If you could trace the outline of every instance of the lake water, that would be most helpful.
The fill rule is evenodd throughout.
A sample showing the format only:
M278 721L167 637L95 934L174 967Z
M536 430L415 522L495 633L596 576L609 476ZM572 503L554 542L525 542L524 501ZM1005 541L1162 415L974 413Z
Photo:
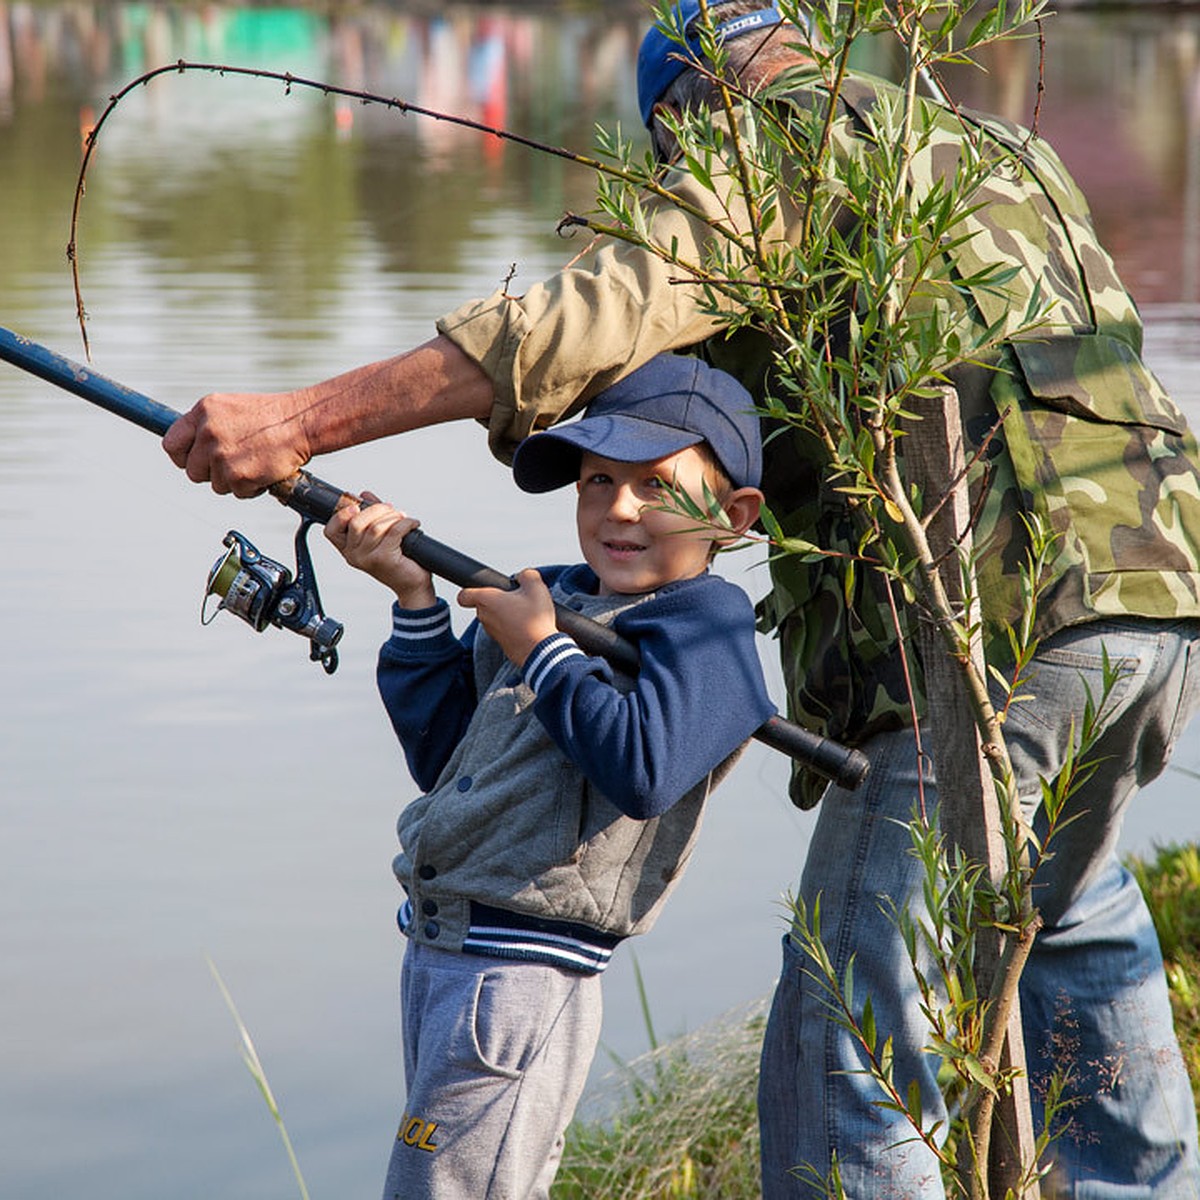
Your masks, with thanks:
M186 484L148 434L0 363L0 1199L156 1200L170 1196L255 1200L296 1194L274 1126L239 1058L236 1031L207 966L215 963L254 1036L314 1197L376 1197L403 1097L397 1036L394 818L413 793L373 689L373 658L388 629L387 597L313 538L325 607L346 625L339 672L327 678L289 633L255 634L228 615L200 626L202 585L228 528L240 528L269 555L290 561L294 518L269 499L239 504ZM83 207L79 246L95 368L180 410L210 389L275 388L306 383L426 339L436 316L515 273L514 291L555 269L578 249L552 233L562 210L587 208L592 184L586 171L442 124L235 77L173 74L131 94L104 126ZM81 136L111 93L146 69L180 59L256 65L393 95L587 151L595 120L637 128L631 66L643 20L640 7L356 5L346 17L272 6L0 3L0 322L73 357L82 356L65 253ZM1051 23L1041 127L1076 171L1147 318L1148 359L1200 425L1200 17L1138 11L1070 14ZM783 759L754 745L714 803L692 869L653 934L622 951L607 977L604 1047L624 1059L647 1047L632 965L640 964L660 1038L695 1028L771 987L785 908L812 822L787 803ZM430 533L504 569L575 557L569 498L519 495L473 426L432 430L323 459L316 472L350 489L370 488L420 514ZM1126 850L1200 835L1194 778L1174 770L1144 793L1127 824ZM971 103L1030 119L1037 51L1025 46L963 88ZM1200 769L1200 730L1180 745L1177 766ZM763 571L747 558L734 573L754 593ZM762 646L775 696L782 696L767 643Z

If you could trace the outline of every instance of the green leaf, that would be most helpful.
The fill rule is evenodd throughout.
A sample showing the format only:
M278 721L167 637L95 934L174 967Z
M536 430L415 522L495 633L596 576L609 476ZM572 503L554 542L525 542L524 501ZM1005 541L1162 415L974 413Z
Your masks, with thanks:
M918 1079L913 1079L909 1084L907 1091L906 1107L909 1117L916 1128L920 1129L923 1125L923 1108L921 1088Z
M863 1014L860 1023L861 1036L869 1051L873 1054L875 1050L877 1034L876 1025L870 995L864 1003Z
M999 1094L996 1082L992 1076L984 1067L977 1057L973 1055L965 1055L958 1059L960 1065L975 1083L993 1095Z

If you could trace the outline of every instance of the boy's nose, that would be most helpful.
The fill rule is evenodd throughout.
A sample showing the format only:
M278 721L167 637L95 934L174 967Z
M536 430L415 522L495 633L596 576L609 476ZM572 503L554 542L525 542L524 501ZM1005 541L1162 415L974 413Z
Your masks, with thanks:
M609 513L613 519L624 521L635 521L639 519L643 504L636 494L633 488L627 485L622 485L616 489L611 502Z

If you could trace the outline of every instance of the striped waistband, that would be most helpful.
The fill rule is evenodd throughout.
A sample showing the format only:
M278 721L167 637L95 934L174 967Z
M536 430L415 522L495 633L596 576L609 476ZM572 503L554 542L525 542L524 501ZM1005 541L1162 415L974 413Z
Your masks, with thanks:
M485 905L471 901L468 931L462 946L463 953L542 963L585 974L599 974L606 969L616 946L624 939L618 935L605 933L578 923L549 920ZM414 920L411 901L406 898L397 916L401 931L407 933Z

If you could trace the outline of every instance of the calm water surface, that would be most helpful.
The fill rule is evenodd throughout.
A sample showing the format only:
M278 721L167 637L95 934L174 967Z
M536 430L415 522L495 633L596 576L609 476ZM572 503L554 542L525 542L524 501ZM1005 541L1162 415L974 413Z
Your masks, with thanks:
M386 596L314 540L325 607L346 624L341 670L326 678L291 634L255 634L228 616L200 627L201 587L226 531L236 526L272 556L289 559L295 519L268 499L239 504L185 484L149 434L0 365L0 1010L0 1198L87 1195L95 1200L295 1195L271 1119L238 1059L237 1035L207 966L216 963L256 1040L314 1197L375 1197L403 1097L397 1044L394 815L413 792L373 691L373 658L388 626ZM172 75L131 96L104 127L84 206L79 251L96 368L179 409L213 388L274 388L306 383L427 338L439 313L515 274L515 291L556 268L577 249L552 233L561 211L589 205L586 173L443 125L233 78ZM594 120L636 127L631 64L642 22L636 5L577 10L360 5L343 21L283 8L0 3L0 321L76 358L82 355L64 254L81 135L109 94L145 69L180 58L256 65L368 88L587 150ZM1052 27L1042 125L1092 194L1098 220L1147 316L1150 361L1200 423L1200 53L1196 18L1072 14ZM810 821L786 802L783 761L756 745L715 801L695 862L655 932L621 954L608 975L604 1045L623 1058L646 1048L632 968L640 963L660 1037L694 1028L771 987L786 893L803 858ZM519 495L472 426L434 430L322 459L318 473L349 488L369 487L420 515L433 535L506 569L575 556L569 499ZM1144 794L1128 823L1126 848L1200 835L1192 778L1173 771ZM970 101L1029 120L1037 60L1024 50L968 86ZM1200 769L1200 733L1190 731L1175 761ZM753 593L763 574L748 558L734 570Z

